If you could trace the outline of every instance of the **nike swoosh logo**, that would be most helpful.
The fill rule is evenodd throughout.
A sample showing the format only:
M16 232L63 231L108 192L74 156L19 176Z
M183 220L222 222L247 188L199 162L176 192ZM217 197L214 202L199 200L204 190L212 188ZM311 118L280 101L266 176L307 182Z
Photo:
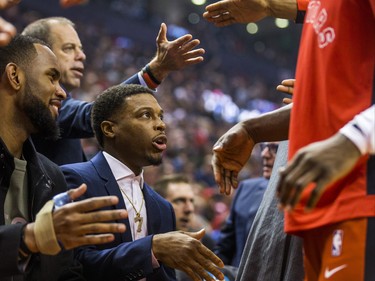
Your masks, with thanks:
M325 269L324 276L327 280L328 279L333 275L339 271L347 267L347 264L345 264L340 266L339 266L330 270L329 271L328 267Z

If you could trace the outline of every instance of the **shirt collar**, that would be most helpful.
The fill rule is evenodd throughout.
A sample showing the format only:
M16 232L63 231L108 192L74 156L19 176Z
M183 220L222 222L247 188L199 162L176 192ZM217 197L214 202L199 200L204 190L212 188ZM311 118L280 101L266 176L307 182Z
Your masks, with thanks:
M123 163L111 155L104 151L103 150L103 154L117 182L120 180L127 178L137 180L139 183L142 190L143 188L143 181L144 183L143 174L143 169L141 172L138 176L134 176L136 175Z

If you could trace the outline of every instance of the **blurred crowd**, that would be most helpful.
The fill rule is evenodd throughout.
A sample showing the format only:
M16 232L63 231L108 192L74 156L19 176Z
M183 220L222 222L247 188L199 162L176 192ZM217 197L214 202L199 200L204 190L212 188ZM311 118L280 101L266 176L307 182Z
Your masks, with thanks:
M285 68L273 80L256 73L250 68L248 73L225 67L226 56L222 58L223 50L233 54L233 59L241 59L241 53L246 51L244 43L236 44L244 40L236 39L236 35L224 30L210 34L197 25L185 30L192 33L194 37L200 39L206 51L204 63L171 74L157 89L157 95L165 113L165 121L167 125L168 148L163 158L163 164L157 167L146 167L145 172L145 179L151 186L160 176L175 173L183 173L196 183L197 191L202 197L196 200L197 209L209 223L213 231L218 230L228 214L231 198L220 195L214 180L211 165L212 146L234 123L249 117L273 110L281 106L282 96L275 91L275 86L284 78L290 77L294 70L281 63ZM121 82L141 69L153 56L156 50L155 44L146 44L110 30L103 23L75 20L77 29L80 35L87 58L85 65L85 73L81 88L72 93L75 98L88 101L94 101L97 95L110 86ZM18 30L37 19L51 15L43 11L29 10L20 5L3 12L3 17L15 24ZM261 176L261 163L260 150L258 149L240 175L241 179ZM86 154L90 159L98 150L97 141L93 138L81 140ZM289 57L276 57L271 50L267 56L275 59L273 63L284 61ZM114 13L114 6L117 14L121 12L116 1L112 1L112 12L109 8L108 13ZM167 36L173 40L177 31L172 25ZM145 14L139 13L135 21L143 18ZM155 30L154 38L149 38L154 43L157 34ZM221 40L213 40L217 35ZM296 55L293 53L289 54L290 58ZM249 60L244 55L243 60ZM258 60L253 64L259 64Z

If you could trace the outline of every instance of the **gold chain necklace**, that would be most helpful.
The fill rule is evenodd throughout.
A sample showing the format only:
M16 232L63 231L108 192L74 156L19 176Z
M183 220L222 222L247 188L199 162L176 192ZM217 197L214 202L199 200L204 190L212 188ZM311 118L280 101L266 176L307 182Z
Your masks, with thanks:
M141 232L142 230L143 218L140 214L141 211L143 206L144 200L143 192L141 191L142 196L142 200L141 205L139 211L136 210L135 206L131 200L130 199L125 192L125 190L124 192L120 186L120 191L124 194L132 206L135 212L136 212L136 216L134 218L134 223L138 223L137 228L137 232Z

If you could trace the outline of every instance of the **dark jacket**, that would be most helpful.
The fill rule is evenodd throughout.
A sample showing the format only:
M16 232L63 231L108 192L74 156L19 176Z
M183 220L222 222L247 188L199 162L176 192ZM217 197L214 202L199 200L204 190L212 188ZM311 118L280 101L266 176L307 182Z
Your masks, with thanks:
M73 264L73 255L72 251L64 251L55 256L48 256L40 254L33 254L29 262L25 273L23 277L18 262L18 252L21 234L22 224L4 225L4 205L5 199L10 183L10 179L14 169L14 158L7 149L0 138L0 246L0 281L16 280L39 281L70 280L85 280L80 275L80 266L76 267ZM57 194L66 191L66 184L63 175L57 166L45 157L37 153L31 141L27 140L24 144L23 149L23 156L27 162L28 192L28 212L32 221L34 221L37 213L47 201Z
M126 229L125 233L115 233L115 241L101 245L78 248L76 252L76 256L83 265L85 277L91 281L113 281L138 280L146 276L147 281L176 280L175 274L174 270L162 264L158 269L153 269L151 256L152 240L153 234L164 233L175 230L175 217L172 205L154 191L145 183L142 190L147 210L147 222L148 236L134 241L133 242L128 218L117 222L126 224ZM103 196L114 195L120 198L119 203L113 208L118 209L126 209L118 184L102 152L99 152L93 159L87 162L67 165L61 167L69 187L83 183L87 183L87 191L84 195L85 198Z

